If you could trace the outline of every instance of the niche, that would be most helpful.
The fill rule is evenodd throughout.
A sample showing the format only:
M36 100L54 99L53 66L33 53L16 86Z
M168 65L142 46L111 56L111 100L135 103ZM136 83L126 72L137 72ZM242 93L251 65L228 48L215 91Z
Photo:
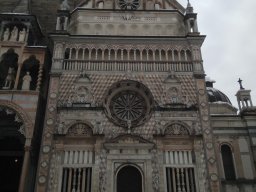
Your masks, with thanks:
M39 67L39 60L37 60L35 55L31 55L29 58L24 61L21 69L20 78L19 82L18 89L27 90L36 90L38 77Z
M18 54L15 53L14 49L10 48L7 52L3 54L0 63L0 88L3 89L11 89L14 87L15 81L18 65Z

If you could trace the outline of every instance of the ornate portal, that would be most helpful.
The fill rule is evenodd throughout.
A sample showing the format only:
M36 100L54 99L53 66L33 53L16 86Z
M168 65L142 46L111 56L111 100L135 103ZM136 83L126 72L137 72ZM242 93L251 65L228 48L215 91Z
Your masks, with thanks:
M114 123L120 126L129 128L141 125L150 117L153 106L153 98L149 90L145 86L138 82L132 81L122 81L113 85L108 92L108 95L105 100L105 111L107 115L112 121Z

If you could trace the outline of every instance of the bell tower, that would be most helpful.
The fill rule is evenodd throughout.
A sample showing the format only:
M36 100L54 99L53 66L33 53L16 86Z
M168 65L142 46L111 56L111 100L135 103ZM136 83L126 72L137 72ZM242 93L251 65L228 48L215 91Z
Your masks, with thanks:
M191 35L200 34L198 30L197 19L197 14L193 12L195 11L191 5L190 1L188 0L188 2L186 10L185 19L185 23L187 30L188 35Z
M239 108L239 109L241 113L245 113L251 111L251 112L255 111L256 108L253 105L250 93L251 91L252 90L248 90L244 88L242 84L242 80L239 78L238 82L240 86L240 88L237 92L236 95Z

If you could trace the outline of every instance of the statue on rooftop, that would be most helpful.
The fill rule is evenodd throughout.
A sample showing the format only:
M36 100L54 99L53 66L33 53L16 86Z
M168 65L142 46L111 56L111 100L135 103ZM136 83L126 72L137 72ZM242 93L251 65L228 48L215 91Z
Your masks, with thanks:
M11 33L10 41L17 41L18 33L18 29L15 25Z
M25 41L26 33L27 33L25 28L23 28L19 33L19 37L18 41L20 42L24 42Z
M9 30L8 26L4 32L3 37L3 41L8 41L9 40L10 32L10 28Z
M68 0L63 0L60 6L60 10L70 10L70 7L68 3Z

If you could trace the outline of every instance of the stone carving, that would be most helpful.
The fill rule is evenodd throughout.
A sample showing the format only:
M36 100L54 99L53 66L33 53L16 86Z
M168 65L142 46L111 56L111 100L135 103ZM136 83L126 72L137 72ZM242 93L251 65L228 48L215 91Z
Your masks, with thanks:
M164 127L166 124L166 122L164 121L156 121L155 124L155 134L159 135L163 135L164 133Z
M103 134L104 132L104 127L102 122L98 120L94 120L92 123L94 128L94 133L99 134Z
M8 41L10 36L10 28L9 30L8 26L4 32L3 37L3 41Z
M58 179L59 171L61 163L61 158L60 154L61 152L56 150L54 147L53 152L53 153L51 161L50 170L50 175L49 173L50 177L48 183L49 188L47 189L50 191L56 191L58 186Z
M28 113L25 113L23 108L22 108L18 105L10 101L5 100L1 100L0 98L0 107L6 108L10 110L11 112L12 110L12 114L15 113L17 113L22 120L22 121L24 124L24 126L26 138L30 138L32 137L31 133L32 135L33 124L30 118L27 114Z
M68 0L63 0L60 6L60 10L70 10L70 7L68 3Z
M192 124L192 128L194 131L196 135L202 134L202 131L200 123L197 121L193 121Z
M147 87L140 83L135 81L129 80L124 80L115 83L110 87L106 93L106 98L104 101L105 112L108 118L115 124L119 126L127 128L128 130L143 124L151 117L153 105L153 97L150 91Z
M176 77L176 75L174 71L171 71L167 77L164 81L165 87L163 92L162 99L161 103L166 104L170 104L183 103L183 99L181 91L181 84L180 80Z
M15 25L13 29L11 32L10 41L17 41L18 35L18 29Z
M14 68L9 67L7 76L5 80L4 87L3 85L3 89L11 89L12 85L14 84L15 78L15 73Z
M188 135L190 134L187 128L184 126L180 124L175 124L177 123L173 124L172 124L166 128L165 133L167 135Z
M19 37L18 41L20 42L24 42L26 37L27 32L25 28L23 28L19 33Z
M32 79L29 72L26 72L26 75L23 77L22 90L30 90L30 83L32 80Z
M22 121L18 115L16 113L15 118L15 122L21 123Z
M25 138L25 128L23 124L22 124L18 130L18 132L19 132L23 135L24 135Z
M100 155L99 158L99 192L104 192L106 191L106 187L107 175L106 176L107 168L107 154L106 150L102 150Z
M7 115L11 115L16 113L12 110L7 108L5 110Z
M79 86L81 87L78 87L75 93L69 97L68 102L69 104L76 103L87 103L94 104L93 96L92 95L88 88L84 86Z
M179 103L179 99L178 90L176 87L171 87L173 88L169 88L167 91L167 96L168 100L172 103Z
M62 123L59 123L56 131L57 134L63 134L64 132L64 125L65 127L64 122L60 122Z
M159 171L158 164L157 151L158 150L154 149L152 151L152 161L151 159L152 163L152 184L154 191L155 192L159 192L159 179L160 181Z
M198 171L198 175L199 187L202 192L203 192L210 191L205 189L208 189L208 185L205 178L206 178L206 165L204 152L203 147L203 142L201 140L197 140L196 142L195 140L194 147L195 155L197 164L196 165Z
M81 123L78 123L72 126L68 129L67 135L74 136L90 136L92 135L92 131L90 127L85 124Z

